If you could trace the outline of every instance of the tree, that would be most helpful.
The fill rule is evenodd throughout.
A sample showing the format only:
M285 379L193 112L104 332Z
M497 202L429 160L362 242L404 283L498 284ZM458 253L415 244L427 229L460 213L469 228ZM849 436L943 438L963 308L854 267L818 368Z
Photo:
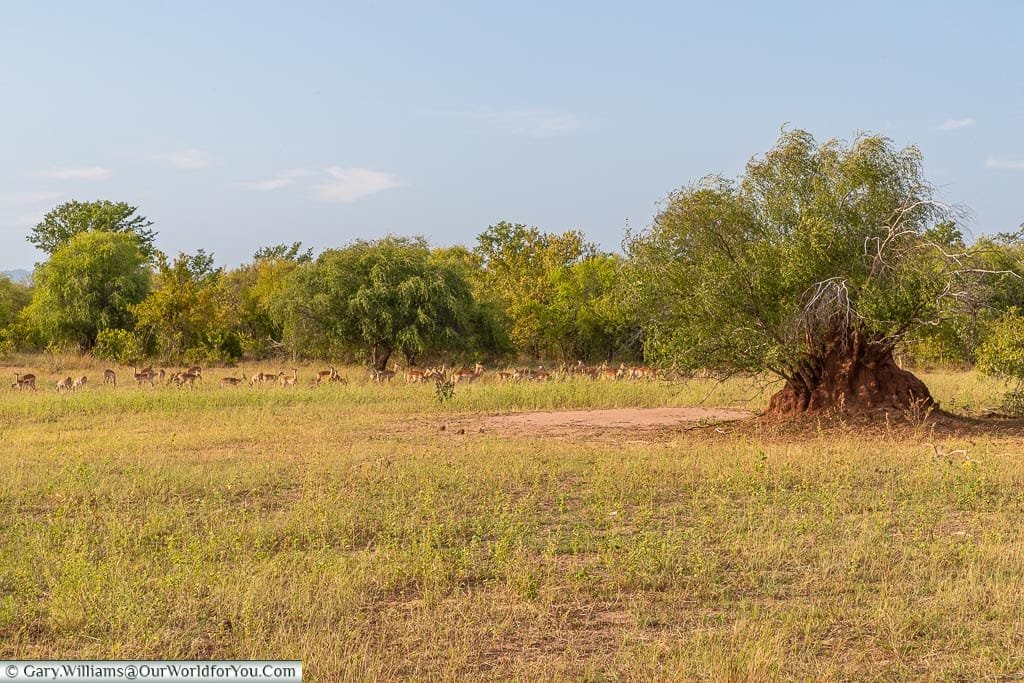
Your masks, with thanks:
M90 350L95 344L99 331L112 328L131 329L134 323L132 307L144 299L149 289L150 277L146 259L139 248L139 241L134 235L91 231L75 235L55 250L49 260L38 266L33 277L35 285L32 301L23 314L41 344L75 344L83 350Z
M114 203L107 200L89 202L69 201L54 208L32 230L27 240L43 251L52 254L78 234L85 232L105 232L131 234L137 239L139 249L148 259L155 255L154 240L157 232L149 229L153 222L136 213L138 208L123 202Z
M358 241L342 249L324 251L313 264L295 270L290 285L278 300L276 311L284 326L286 341L295 353L317 352L326 355L356 351L364 353L375 369L384 370L394 352L402 352L411 366L423 352L463 347L468 332L473 300L469 285L459 271L442 260L434 259L424 240L390 237L377 241Z
M544 233L536 228L502 221L492 226L478 236L478 243L474 251L482 263L481 299L485 301L494 302L504 310L510 321L510 337L517 348L536 357L547 351L558 350L551 329L552 312L553 282L561 271L597 254L596 247L578 231L568 231L560 235Z
M630 239L628 248L645 280L646 344L651 354L689 369L706 368L723 374L767 371L785 380L783 388L772 398L769 412L780 415L842 407L847 409L904 408L915 402L933 402L925 384L896 365L892 352L909 331L944 319L972 289L979 270L970 252L941 224L955 214L933 199L931 187L923 177L921 155L914 146L896 150L887 138L861 134L849 146L833 139L819 145L806 131L783 132L776 146L762 158L751 159L738 183L714 176L672 193L650 229Z
M174 359L234 361L241 357L240 341L231 328L227 307L220 287L223 271L215 267L212 255L199 250L193 255L182 253L170 263L161 258L156 279L156 285L148 297L133 309L137 318L137 334L146 341L145 347L154 348L163 358Z
M0 330L9 326L14 322L19 312L31 302L31 290L28 286L15 282L5 275L0 275Z

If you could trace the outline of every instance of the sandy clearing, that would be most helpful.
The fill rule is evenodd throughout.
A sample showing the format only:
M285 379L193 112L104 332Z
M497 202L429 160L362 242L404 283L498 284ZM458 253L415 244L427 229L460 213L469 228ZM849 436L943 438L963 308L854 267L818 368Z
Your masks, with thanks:
M718 422L739 420L751 417L752 413L748 411L722 408L680 407L662 408L626 408L591 410L546 411L500 415L484 418L480 423L485 427L506 429L520 427L543 428L557 427L574 428L616 428L672 426L703 421Z

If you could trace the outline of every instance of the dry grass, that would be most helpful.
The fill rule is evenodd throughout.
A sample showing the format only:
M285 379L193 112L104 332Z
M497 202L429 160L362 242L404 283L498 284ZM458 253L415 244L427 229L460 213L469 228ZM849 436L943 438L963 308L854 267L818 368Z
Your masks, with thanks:
M1024 445L1013 435L938 436L926 422L864 430L839 423L816 423L797 434L759 427L603 435L578 441L435 430L434 425L496 412L561 408L686 405L699 401L711 386L579 382L510 386L488 383L457 388L455 400L439 405L431 386L367 385L360 371L349 369L351 384L310 388L311 369L300 367L301 388L218 389L214 372L198 390L94 386L77 394L0 392L0 658L301 658L311 680L464 679L575 680L1003 680L1024 672L1024 624L1018 607L1024 575ZM997 387L968 374L925 377L944 405L983 407L997 402ZM730 383L711 395L706 404L758 408L766 398L748 386ZM68 368L35 369L55 379Z

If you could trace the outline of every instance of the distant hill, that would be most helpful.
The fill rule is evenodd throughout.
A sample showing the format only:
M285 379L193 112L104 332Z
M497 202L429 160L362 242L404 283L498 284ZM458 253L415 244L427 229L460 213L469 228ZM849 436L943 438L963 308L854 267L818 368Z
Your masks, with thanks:
M31 272L23 269L14 269L16 270L4 271L1 273L14 281L21 283L28 283L31 278Z

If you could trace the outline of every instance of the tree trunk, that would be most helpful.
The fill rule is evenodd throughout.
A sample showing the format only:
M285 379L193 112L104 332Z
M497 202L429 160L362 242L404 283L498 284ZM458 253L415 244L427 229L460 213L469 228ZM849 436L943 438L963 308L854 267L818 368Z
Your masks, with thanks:
M832 410L847 412L859 412L883 410L905 410L915 404L933 405L934 401L928 389L922 381L896 364L890 346L865 341L860 335L855 334L844 344L838 343L830 344L817 356L809 359L771 400L768 411L769 415L781 417Z

